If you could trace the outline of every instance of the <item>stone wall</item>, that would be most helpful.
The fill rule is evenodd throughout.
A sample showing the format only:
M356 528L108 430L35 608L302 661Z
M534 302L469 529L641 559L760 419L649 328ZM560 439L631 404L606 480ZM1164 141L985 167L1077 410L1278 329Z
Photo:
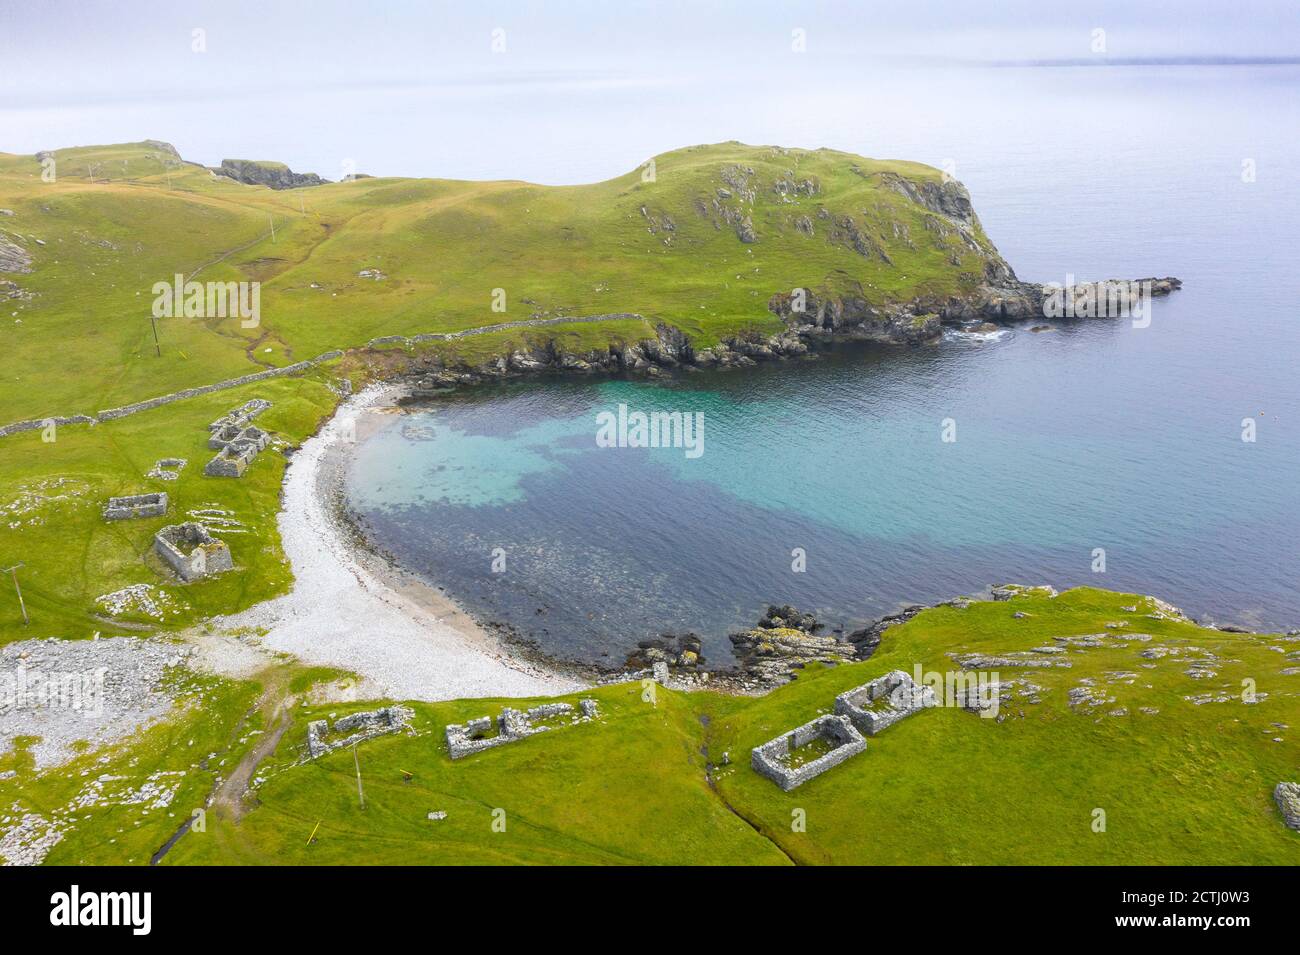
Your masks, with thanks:
M224 542L212 536L204 526L195 522L188 522L183 524L167 526L158 531L154 539L154 551L182 580L189 582L233 569L233 560L228 547Z
M344 748L379 736L398 732L408 725L413 715L412 711L403 706L391 706L372 711L360 712L338 719L331 726L327 720L318 720L308 723L307 742L310 758L316 758L334 750Z
M867 736L873 736L902 719L925 708L937 705L937 700L932 686L919 686L906 671L895 670L865 684L841 694L835 698L834 713L850 720L857 729Z
M252 400L226 414L209 425L210 435L208 445L219 452L204 468L204 475L216 477L241 477L253 460L270 442L270 434L250 424L251 420L271 406L270 402L259 398Z
M136 495L110 498L103 512L104 518L111 521L128 519L156 517L164 515L168 508L169 500L166 491Z
M751 766L755 771L774 782L784 791L789 791L863 751L868 743L845 717L826 714L751 750ZM797 767L789 764L792 752L818 739L824 739L835 747L819 758Z
M33 419L0 426L0 438L26 431L41 429L51 422L60 426L68 424L94 424L123 417L185 399L241 386L274 377L301 373L319 364L341 357L342 351L335 350L301 362L207 385L196 387L123 406L98 412L95 416L81 414L68 416Z
M598 707L595 700L584 698L579 701L579 711L575 713L574 705L566 702L543 704L522 712L507 706L494 721L489 715L474 719L464 724L451 724L446 727L445 734L451 759L456 759L534 735L553 727L535 725L538 720L573 714L572 724L590 721L598 715ZM491 735L495 724L496 735Z

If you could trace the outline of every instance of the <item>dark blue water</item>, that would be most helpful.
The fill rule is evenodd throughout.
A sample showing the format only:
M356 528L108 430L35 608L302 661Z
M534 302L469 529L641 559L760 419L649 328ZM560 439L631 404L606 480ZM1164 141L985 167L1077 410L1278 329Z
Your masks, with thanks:
M1199 616L1261 628L1300 627L1300 385L1300 293L1294 243L1300 163L1295 150L1297 70L1192 69L1051 71L1035 102L1061 105L1060 123L1006 112L977 134L967 118L906 129L894 143L846 147L941 162L953 154L987 230L1022 277L1042 281L1173 274L1185 279L1184 290L1157 303L1150 328L1109 321L1054 322L1050 333L1015 329L990 341L958 336L922 349L842 348L813 362L687 376L671 382L535 382L484 389L399 418L360 447L348 480L349 495L376 542L488 619L504 620L557 655L618 662L637 639L666 630L695 630L716 663L730 657L725 633L752 622L767 603L793 603L849 628L908 601L931 602L1004 580L1097 586L1156 594ZM705 454L692 460L680 449L597 448L597 415L622 403L634 409L703 412ZM943 419L956 421L956 442L941 441ZM1244 418L1255 421L1257 441L1241 441ZM806 571L791 570L796 547L806 553ZM1243 159L1254 160L1255 181L1242 181ZM1093 571L1096 548L1105 549L1105 572ZM967 132L957 154L952 128Z

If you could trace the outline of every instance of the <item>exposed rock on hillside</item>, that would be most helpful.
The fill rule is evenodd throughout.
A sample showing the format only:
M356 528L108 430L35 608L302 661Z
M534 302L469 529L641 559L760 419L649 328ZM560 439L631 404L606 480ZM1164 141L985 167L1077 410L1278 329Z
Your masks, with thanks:
M769 301L769 309L800 336L823 337L835 336L895 343L915 344L935 338L940 332L940 316L930 311L918 313L905 305L875 307L859 295L829 296L809 289L774 294Z
M224 159L220 167L213 168L216 173L249 185L263 185L279 190L319 185L328 181L313 173L295 173L287 166L282 163L233 159Z
M797 196L810 197L816 195L820 192L820 184L814 179L810 178L796 179L793 170L787 170L784 176L775 182L773 189L779 196Z
M881 183L931 211L947 218L973 232L976 222L974 210L968 191L961 183L953 179L947 179L942 182L927 181L919 182L891 172L880 172L879 176Z
M28 273L32 271L30 254L21 246L10 240L5 235L0 235L0 272L21 273Z
M1275 789L1274 796L1285 823L1287 827L1300 832L1300 784L1293 782L1279 782Z
M163 141L155 140L145 140L143 144L162 156L179 161L182 161L180 154L174 145Z

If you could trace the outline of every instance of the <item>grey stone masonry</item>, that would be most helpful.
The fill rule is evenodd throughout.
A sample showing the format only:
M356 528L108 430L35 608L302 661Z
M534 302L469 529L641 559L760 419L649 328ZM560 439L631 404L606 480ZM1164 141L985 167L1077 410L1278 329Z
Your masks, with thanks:
M209 425L209 430L213 432L229 427L234 427L236 431L241 430L249 425L253 419L272 406L266 399L254 398L239 407L232 410Z
M197 396L242 386L274 377L299 374L321 364L341 357L344 352L333 350L311 359L279 368L274 368L244 376L161 396L112 409L103 410L94 415L82 415L58 416L14 422L0 427L0 438L19 433L44 428L51 423L61 426L65 424L86 424L93 425L159 407L163 405Z
M848 720L841 716L823 715L752 750L751 765L755 771L776 783L784 791L789 791L863 751L868 743ZM829 743L832 748L822 756L797 766L792 759L800 748L820 740Z
M989 680L982 683L978 681L975 674L970 674L970 679L963 684L959 684L955 689L955 701L958 706L969 712L980 714L997 709L1001 693L1001 683L995 680Z
M1279 782L1275 788L1274 793L1275 799L1287 827L1293 830L1300 831L1300 783L1292 782Z
M376 710L357 713L335 720L332 726L326 719L311 721L308 726L307 741L310 758L316 758L334 750L402 730L410 723L414 712L403 706L391 706Z
M850 720L857 729L867 736L873 736L902 719L924 708L938 705L933 688L916 684L910 675L901 670L896 670L836 697L833 712Z
M139 518L157 517L165 514L168 508L169 499L166 491L136 495L110 498L102 514L106 520L112 521Z
M178 479L181 472L188 463L187 459L181 458L163 458L158 460L152 469L145 475L151 478L168 481L174 481Z
M250 424L253 417L270 407L270 403L262 399L252 399L244 405L229 412L209 425L210 436L207 446L219 452L204 468L204 475L215 477L241 477L258 453L265 449L271 440L268 433Z
M489 715L474 719L464 724L451 724L446 727L446 739L451 758L456 759L524 738L554 728L546 725L537 725L537 721L557 717L571 717L569 725L591 721L599 714L596 700L585 698L580 700L577 713L572 704L565 702L542 704L522 712L507 706L494 721Z
M204 526L194 521L181 524L167 526L158 531L154 539L154 552L184 581L188 582L234 569L233 562L228 546L222 541L212 536Z

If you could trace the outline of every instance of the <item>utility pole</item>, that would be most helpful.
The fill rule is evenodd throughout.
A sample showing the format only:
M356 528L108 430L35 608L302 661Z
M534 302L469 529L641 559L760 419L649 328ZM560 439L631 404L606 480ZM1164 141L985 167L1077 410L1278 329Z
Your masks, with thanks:
M156 317L151 313L150 318L153 331L153 335L155 342L156 356L161 358L161 353L156 321Z
M30 621L28 617L18 580L16 571L25 565L21 562L0 572L7 572L11 573L25 625L29 625Z
M357 744L353 743L354 759L354 764L356 768L357 781L361 809L365 810L364 796L357 752Z

